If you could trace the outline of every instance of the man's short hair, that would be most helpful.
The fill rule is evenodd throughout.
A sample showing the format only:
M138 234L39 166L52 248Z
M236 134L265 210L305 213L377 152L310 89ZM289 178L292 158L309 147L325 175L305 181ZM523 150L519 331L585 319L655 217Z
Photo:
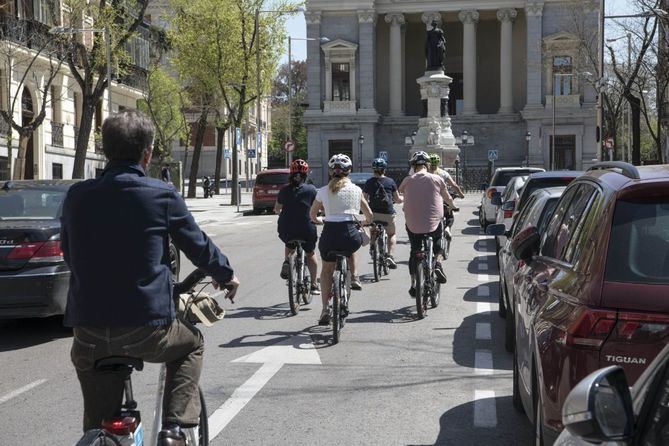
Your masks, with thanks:
M150 119L143 113L137 110L124 110L108 117L104 122L102 128L102 141L103 151L108 160L128 160L137 162L142 158L144 150L148 148L153 142L155 130L154 126Z

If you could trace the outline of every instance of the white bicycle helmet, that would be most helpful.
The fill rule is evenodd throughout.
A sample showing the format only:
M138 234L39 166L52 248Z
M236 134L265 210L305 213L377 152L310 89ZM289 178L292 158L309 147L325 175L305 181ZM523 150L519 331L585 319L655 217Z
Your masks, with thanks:
M430 164L430 157L426 152L422 151L416 151L412 156L410 161L411 165L426 165Z
M332 170L336 171L345 172L349 171L353 165L350 158L342 153L338 153L332 156L328 162L328 167Z

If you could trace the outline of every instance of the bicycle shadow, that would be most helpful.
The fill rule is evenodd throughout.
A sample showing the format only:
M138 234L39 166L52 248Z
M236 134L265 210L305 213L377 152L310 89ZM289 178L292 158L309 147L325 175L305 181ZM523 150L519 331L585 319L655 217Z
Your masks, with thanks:
M258 320L276 320L288 318L293 316L290 311L288 302L279 304L269 307L243 307L227 310L225 317L230 319L245 318L252 318ZM306 306L301 306L300 311L304 308L306 310L310 308Z
M243 335L231 340L227 343L218 345L221 348L253 347L265 347L270 346L284 342L294 337L299 337L300 332L274 331L260 334ZM254 338L258 338L258 340L250 340ZM260 339L263 338L267 338L272 337L269 339Z
M408 323L418 320L417 316L413 311L414 306L409 306L400 309L388 311L376 310L368 310L352 313L353 317L348 317L347 322L352 323Z
M72 332L71 328L63 326L63 316L54 316L45 318L17 319L0 321L0 352L14 351L47 343L59 339L72 337Z

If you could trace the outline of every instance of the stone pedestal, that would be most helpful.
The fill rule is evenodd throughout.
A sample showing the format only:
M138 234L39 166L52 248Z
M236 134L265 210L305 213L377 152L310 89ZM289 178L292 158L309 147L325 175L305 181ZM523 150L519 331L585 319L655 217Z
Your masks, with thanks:
M460 150L457 146L451 127L451 120L448 114L448 100L450 90L449 86L453 79L445 75L443 71L427 71L425 75L417 79L420 89L422 101L427 102L427 115L419 120L419 125L413 146L410 151L410 157L414 152L422 150L431 153L436 153L441 155L443 167L453 167Z

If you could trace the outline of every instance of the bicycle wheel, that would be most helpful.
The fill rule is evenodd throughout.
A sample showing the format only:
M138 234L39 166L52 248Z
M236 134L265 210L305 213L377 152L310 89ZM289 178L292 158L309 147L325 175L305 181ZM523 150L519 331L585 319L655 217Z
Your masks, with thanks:
M296 281L296 272L295 268L296 264L294 254L289 257L289 266L288 289L290 309L292 315L297 315L299 308L299 304L298 287Z
M431 308L435 308L439 305L440 299L440 288L441 284L436 280L435 274L433 269L430 281L431 283L430 304Z
M388 239L387 234L384 230L382 240L382 248L381 253L382 253L381 257L382 263L383 274L387 276L389 274L389 270L387 260L389 252L388 247Z
M334 293L332 301L332 315L333 337L333 344L337 344L339 342L341 326L340 311L341 294L343 290L342 291L341 285L341 281L342 271L335 271L333 275L333 285Z
M203 392L200 387L198 387L201 409L198 426L193 428L183 429L186 436L186 442L187 446L209 446L209 435L208 416Z
M374 281L377 282L380 280L381 272L379 244L379 238L377 234L376 239L372 245L371 250L373 265Z
M425 282L423 262L422 261L417 263L417 269L415 275L415 294L417 313L419 319L424 319L426 312L425 313L424 301L423 297L425 290Z

